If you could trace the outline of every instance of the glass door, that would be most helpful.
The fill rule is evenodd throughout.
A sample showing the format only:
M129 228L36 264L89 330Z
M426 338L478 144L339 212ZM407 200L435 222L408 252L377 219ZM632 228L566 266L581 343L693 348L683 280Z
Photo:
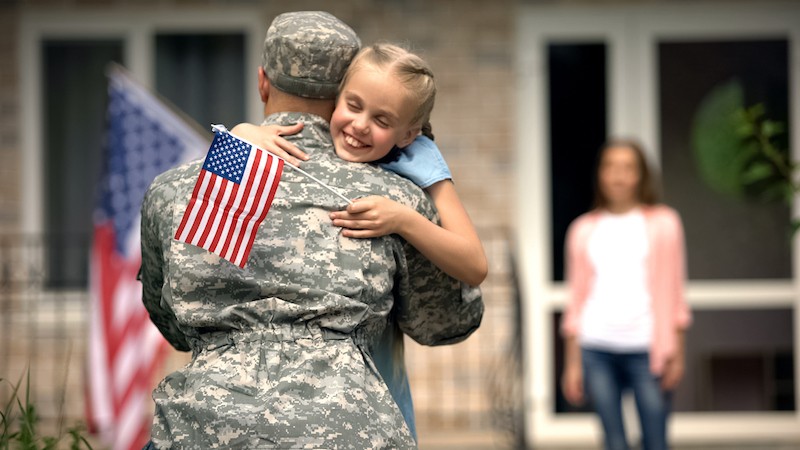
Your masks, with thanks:
M699 111L716 89L734 81L742 88L744 107L762 103L769 119L786 125L775 143L798 156L800 151L788 147L799 131L797 111L800 74L792 71L799 63L800 34L792 24L800 22L799 6L698 3L694 4L571 8L526 6L518 18L518 190L527 194L519 197L517 227L524 300L529 443L537 445L562 444L585 445L599 442L600 429L587 408L575 408L564 401L559 385L562 345L557 326L567 298L563 279L563 245L566 228L576 216L590 209L597 150L606 137L621 136L639 138L662 178L664 201L680 213L685 227L688 262L687 297L694 314L694 324L687 334L687 364L685 377L675 397L671 428L673 442L796 439L800 423L798 411L798 292L797 241L790 238L792 212L798 207L777 199L767 201L754 195L731 195L714 184L714 176L727 167L724 160L710 177L694 142L703 125ZM626 401L628 432L635 441L638 431L634 409Z

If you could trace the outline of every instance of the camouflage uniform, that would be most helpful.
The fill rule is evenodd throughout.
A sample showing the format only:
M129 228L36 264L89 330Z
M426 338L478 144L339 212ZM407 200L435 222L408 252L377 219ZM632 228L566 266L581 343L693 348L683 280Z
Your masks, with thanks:
M156 448L330 448L353 449L380 448L412 448L416 445L373 360L373 353L387 351L381 340L388 326L396 326L420 343L431 345L454 343L466 339L479 325L483 310L479 289L464 290L397 235L371 239L346 239L328 217L329 212L344 207L340 198L286 166L272 206L258 231L246 269L241 269L205 250L172 239L190 196L203 161L194 161L158 176L147 192L142 209L142 265L143 301L153 321L174 347L194 352L191 363L165 378L152 393L156 406L151 439ZM359 43L351 29L326 13L290 13L277 17L267 33L265 63L272 85L295 95L331 98ZM383 195L417 210L432 220L436 218L432 203L414 183L373 165L343 161L335 155L327 121L311 114L283 113L268 116L266 124L306 123L302 133L289 138L312 157L302 168L352 199L368 195ZM299 42L290 53L280 49Z
M258 232L249 261L243 270L205 250L172 239L190 196L202 161L195 161L159 175L147 193L142 207L142 279L145 304L153 320L176 349L192 349L194 359L185 367L167 376L153 392L156 408L152 439L156 447L195 448L415 448L415 443L372 360L373 347L391 320L396 320L402 331L424 345L457 343L471 334L480 323L484 306L476 289L462 296L461 284L441 272L397 234L373 239L348 239L329 221L328 212L343 208L342 200L294 170L285 167L273 205ZM434 221L436 217L432 203L414 183L373 165L343 161L335 155L326 120L309 114L281 113L270 116L265 123L286 125L303 120L306 128L292 140L312 157L302 168L351 198L372 195L383 195L414 209Z

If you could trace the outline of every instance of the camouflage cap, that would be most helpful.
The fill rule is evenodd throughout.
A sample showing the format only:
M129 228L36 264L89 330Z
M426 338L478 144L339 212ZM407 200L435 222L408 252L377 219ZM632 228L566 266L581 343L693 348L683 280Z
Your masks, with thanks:
M359 51L361 43L355 32L347 25L329 13L318 11L283 13L274 19L267 32L264 43L262 63L271 84L284 92L303 97L321 99L331 99L336 97L338 86L355 54Z

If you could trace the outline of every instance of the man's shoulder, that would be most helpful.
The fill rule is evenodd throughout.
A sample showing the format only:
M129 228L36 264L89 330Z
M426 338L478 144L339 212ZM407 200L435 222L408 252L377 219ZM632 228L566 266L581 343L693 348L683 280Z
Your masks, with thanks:
M430 202L426 192L412 181L397 174L384 169L378 166L369 165L374 170L377 176L385 180L384 186L390 196L397 198L398 202L409 204L410 207L413 204L422 204Z
M148 190L151 193L168 190L176 190L186 186L193 186L196 180L203 162L202 158L193 160L172 168L158 175L151 184Z
M435 209L432 202L424 190L408 179L382 168L378 164L364 163L354 163L343 161L334 156L338 161L333 164L340 164L347 180L348 186L355 190L360 196L375 195L383 196L416 210L430 219L435 216Z
M199 158L176 166L156 176L152 184L154 186L165 184L179 183L189 178L193 180L196 179L203 161L203 158Z

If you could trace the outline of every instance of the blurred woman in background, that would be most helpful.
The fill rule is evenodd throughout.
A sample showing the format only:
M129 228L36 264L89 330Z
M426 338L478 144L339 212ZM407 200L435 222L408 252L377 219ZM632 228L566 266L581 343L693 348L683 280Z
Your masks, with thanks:
M684 330L690 325L691 315L684 298L685 264L683 230L679 216L675 210L658 203L656 186L641 146L632 140L612 139L601 148L596 176L595 209L575 219L568 230L566 244L566 272L570 296L560 328L565 340L565 367L562 377L562 388L567 401L581 405L587 397L601 419L606 450L628 450L622 416L621 399L623 392L630 389L634 394L641 424L643 450L667 450L667 425L672 392L682 378L684 370Z

